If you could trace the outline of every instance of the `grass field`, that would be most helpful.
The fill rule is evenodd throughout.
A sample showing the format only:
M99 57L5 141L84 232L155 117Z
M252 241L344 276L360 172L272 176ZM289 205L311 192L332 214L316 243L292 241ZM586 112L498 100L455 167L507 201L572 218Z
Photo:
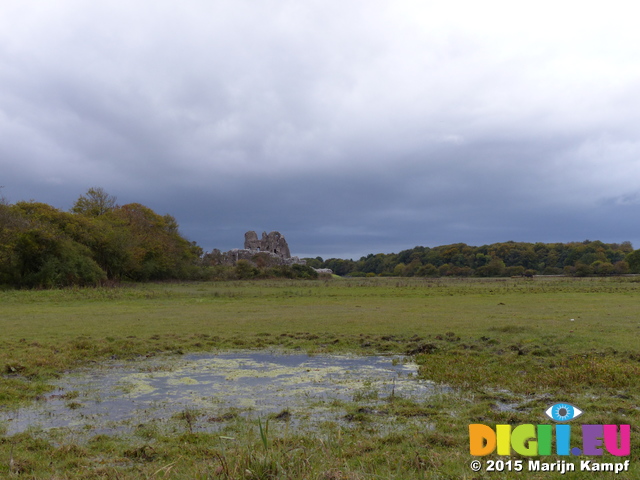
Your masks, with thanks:
M33 401L47 392L53 379L76 367L107 359L227 349L288 349L313 353L349 352L362 354L397 353L411 354L420 365L420 376L453 387L452 393L420 402L392 399L383 413L399 420L397 430L380 429L375 415L355 401L349 406L357 420L346 425L328 425L321 432L294 432L273 421L268 432L264 423L231 420L222 435L192 431L185 420L183 433L170 435L148 430L133 436L99 435L84 444L56 433L31 432L0 436L0 478L72 479L79 478L173 478L404 479L514 478L517 473L470 471L468 424L473 423L497 424L552 423L542 414L549 405L560 401L573 403L585 412L577 424L631 424L631 457L594 457L603 462L631 459L631 471L618 474L585 472L567 473L564 478L640 478L638 435L640 428L640 320L640 278L543 278L529 279L459 279L389 278L132 285L114 288L0 292L0 403L5 410ZM527 473L527 478L556 478L552 472ZM551 456L541 458L548 463L572 458ZM503 404L517 405L510 409L499 408ZM481 460L502 458L492 455Z

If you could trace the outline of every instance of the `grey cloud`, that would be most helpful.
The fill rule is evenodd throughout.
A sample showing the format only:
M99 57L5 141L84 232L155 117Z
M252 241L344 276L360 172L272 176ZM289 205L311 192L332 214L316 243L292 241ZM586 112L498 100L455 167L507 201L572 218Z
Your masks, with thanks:
M281 230L295 252L323 256L357 255L453 242L478 244L509 240L554 241L593 239L640 242L640 233L629 220L638 209L636 179L640 173L639 146L636 129L640 100L634 68L637 28L611 10L601 14L581 4L579 22L570 22L572 11L543 3L523 19L507 5L465 3L458 7L407 2L198 2L113 2L97 4L68 0L45 6L1 6L0 15L0 179L10 200L34 198L66 209L89 186L100 185L124 203L136 201L177 217L184 233L207 249L236 247L245 229Z

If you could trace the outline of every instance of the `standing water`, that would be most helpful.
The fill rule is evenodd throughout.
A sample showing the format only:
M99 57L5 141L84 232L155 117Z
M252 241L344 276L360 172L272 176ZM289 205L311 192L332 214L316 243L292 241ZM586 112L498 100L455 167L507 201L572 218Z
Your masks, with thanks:
M353 356L289 354L248 351L223 353L191 354L180 357L158 358L129 362L109 362L98 368L87 368L66 376L55 384L57 389L32 406L9 412L0 412L0 423L9 435L32 428L45 430L60 428L89 431L93 434L125 432L148 422L167 421L186 411L198 412L198 430L215 430L221 421L239 417L264 417L286 411L286 419L318 421L343 418L345 403L367 401L369 405L380 404L393 397L419 401L440 391L432 382L416 379L418 365L401 356Z

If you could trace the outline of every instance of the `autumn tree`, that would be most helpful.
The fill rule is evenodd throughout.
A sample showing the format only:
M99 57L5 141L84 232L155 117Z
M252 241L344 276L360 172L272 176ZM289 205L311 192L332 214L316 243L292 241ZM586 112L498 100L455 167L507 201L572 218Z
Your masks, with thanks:
M127 251L129 263L125 276L135 280L155 280L171 278L187 278L193 274L202 251L197 245L188 241L180 235L178 225L174 217L167 215L161 216L146 206L136 203L119 206L111 212L108 217L112 219L114 228L123 229L126 233L122 238L123 243L122 248Z
M4 283L20 287L56 287L72 285L93 285L107 277L93 258L91 249L74 238L74 233L80 236L84 229L73 227L74 215L60 211L46 204L34 202L20 202L8 207L7 217L11 220L2 224L2 245L0 251L4 252L0 259L0 279Z

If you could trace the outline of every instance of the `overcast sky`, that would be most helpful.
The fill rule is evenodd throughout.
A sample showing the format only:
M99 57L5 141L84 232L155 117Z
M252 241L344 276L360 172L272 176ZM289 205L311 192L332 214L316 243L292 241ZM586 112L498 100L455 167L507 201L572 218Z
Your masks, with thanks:
M636 2L535 1L224 0L112 0L0 1L0 186L9 202L34 199L67 210L88 187L101 186L122 204L136 202L176 217L183 234L207 250L241 248L246 230L282 232L295 255L359 259L360 255L461 242L477 245L506 241L551 242L594 240L640 243L640 9Z

